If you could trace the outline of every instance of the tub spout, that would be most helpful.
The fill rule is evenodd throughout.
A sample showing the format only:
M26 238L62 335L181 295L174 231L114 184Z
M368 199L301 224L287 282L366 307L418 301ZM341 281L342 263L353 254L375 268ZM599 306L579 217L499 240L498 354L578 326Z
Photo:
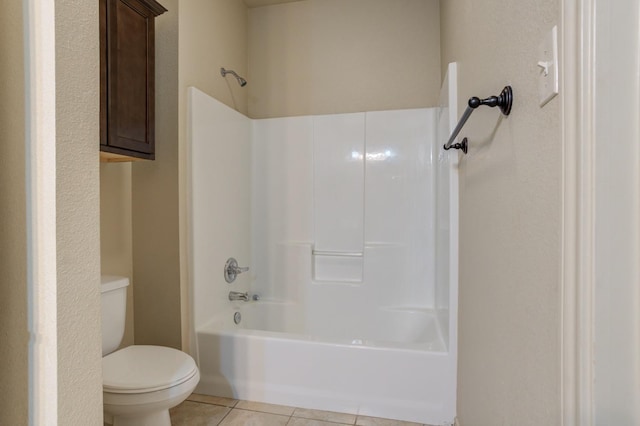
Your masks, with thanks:
M231 291L228 296L230 301L234 301L238 300L245 301L249 301L250 298L248 292L243 293L241 292Z

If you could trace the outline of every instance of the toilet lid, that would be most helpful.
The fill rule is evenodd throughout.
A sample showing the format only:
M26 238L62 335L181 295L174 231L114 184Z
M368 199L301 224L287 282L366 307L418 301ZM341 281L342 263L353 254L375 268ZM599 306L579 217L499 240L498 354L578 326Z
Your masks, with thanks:
M172 348L156 346L134 345L122 349L103 357L103 390L116 393L135 393L156 391L179 385L192 377L197 371L197 367L193 359L188 354Z

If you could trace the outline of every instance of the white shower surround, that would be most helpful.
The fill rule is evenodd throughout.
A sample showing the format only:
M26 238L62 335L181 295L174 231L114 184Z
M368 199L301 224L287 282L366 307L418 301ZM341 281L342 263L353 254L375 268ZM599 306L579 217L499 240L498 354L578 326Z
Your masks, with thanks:
M189 88L189 254L194 332L191 351L198 361L202 377L198 392L242 399L437 424L452 424L455 414L457 339L457 153L445 153L439 148L456 121L455 87L445 82L439 108L251 120L193 88ZM230 255L252 268L229 286L222 277L222 266ZM260 302L228 302L227 295L230 290L260 294ZM233 324L233 312L242 312L243 320L239 325ZM452 64L448 76L456 75Z

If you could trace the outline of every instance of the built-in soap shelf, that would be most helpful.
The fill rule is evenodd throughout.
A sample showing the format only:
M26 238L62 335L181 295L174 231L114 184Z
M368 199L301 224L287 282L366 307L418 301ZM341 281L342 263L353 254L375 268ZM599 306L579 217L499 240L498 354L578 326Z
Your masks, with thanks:
M313 266L313 280L319 282L337 282L358 283L363 281L363 270L364 252L340 251L318 250L312 250Z

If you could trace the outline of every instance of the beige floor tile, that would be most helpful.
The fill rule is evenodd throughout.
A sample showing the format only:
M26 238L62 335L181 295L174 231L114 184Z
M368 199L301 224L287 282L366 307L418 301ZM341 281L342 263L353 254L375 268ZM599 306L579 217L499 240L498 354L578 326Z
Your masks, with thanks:
M293 414L294 417L315 420L320 420L328 422L347 424L353 425L356 420L356 416L351 414L338 413L325 411L296 408Z
M286 406L247 401L239 401L235 407L235 408L268 413L275 414L290 416L294 413L295 408Z
M287 425L288 426L344 426L344 423L337 423L319 420L305 419L307 418L292 417Z
M422 426L422 424L420 423L409 422L396 420L387 419L371 417L363 416L358 416L356 423L356 425L361 426Z
M282 426L286 425L290 417L288 416L251 411L234 408L220 424L222 426Z
M190 401L186 401L181 404L171 409L170 412L172 426L213 426L218 425L231 409L231 408L216 405L204 404Z
M209 404L219 405L229 407L233 407L239 402L236 399L206 395L193 393L186 399L189 401L199 402Z

